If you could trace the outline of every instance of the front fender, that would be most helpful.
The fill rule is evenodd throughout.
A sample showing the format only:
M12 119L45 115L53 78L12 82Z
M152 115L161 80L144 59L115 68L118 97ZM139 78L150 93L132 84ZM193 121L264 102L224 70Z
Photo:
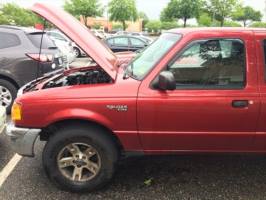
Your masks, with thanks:
M75 119L91 121L102 125L111 130L112 130L113 124L111 121L104 116L98 113L88 110L82 109L78 109L74 108L72 109L67 109L61 110L57 112L53 113L45 118L45 122L46 126L48 126L57 122L67 120Z

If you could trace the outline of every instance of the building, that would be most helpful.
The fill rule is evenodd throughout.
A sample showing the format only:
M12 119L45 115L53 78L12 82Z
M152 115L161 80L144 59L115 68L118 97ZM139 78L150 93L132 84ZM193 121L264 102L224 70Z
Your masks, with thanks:
M117 24L121 24L118 22L112 22L105 18L98 18L88 17L87 20L87 26L91 28L96 27L98 27L95 29L103 29L107 32L112 31ZM138 19L138 20L134 22L132 21L127 21L126 23L128 27L127 27L126 31L133 32L142 32L142 25L143 21L142 19ZM81 22L84 23L85 23L83 18L81 16L80 18Z

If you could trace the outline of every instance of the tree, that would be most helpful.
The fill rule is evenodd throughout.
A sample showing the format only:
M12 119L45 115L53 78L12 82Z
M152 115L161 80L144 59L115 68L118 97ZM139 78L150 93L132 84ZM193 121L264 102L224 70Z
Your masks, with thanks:
M3 11L0 11L0 24L10 24L10 22L6 16L1 12Z
M224 24L226 18L231 16L231 13L233 13L238 5L239 4L239 0L209 0L210 5L209 3L208 7L209 11L213 17L215 19L219 21L221 27L225 25Z
M135 0L111 0L110 4L109 2L109 6L110 20L113 21L117 21L121 22L123 26L123 30L127 29L126 28L126 21L130 20L135 21L136 21L138 16L137 11Z
M225 21L224 23L224 27L241 27L241 24L237 22L233 21Z
M41 19L31 12L25 9L20 7L17 5L13 3L9 3L2 5L2 7L0 9L1 14L0 17L0 24L5 24L23 26L33 26L41 21Z
M262 15L260 11L257 11L252 8L253 7L248 6L242 7L244 6L240 6L235 12L233 15L233 19L237 21L242 21L245 28L247 26L247 22L250 21L261 21Z
M147 15L145 15L147 14L143 12L139 12L138 17L143 20L142 23L142 28L146 27L145 26L149 21L149 19Z
M148 32L152 32L157 33L161 30L161 25L162 25L160 21L156 20L152 20L148 22L145 27L146 28L148 29Z
M171 0L168 4L166 8L162 11L161 16L161 20L164 21L172 21L175 19L182 19L184 23L184 27L186 27L187 23L187 20L193 18L197 18L199 14L199 12L202 7L202 0Z
M179 26L177 22L173 21L171 22L162 22L161 25L161 29L163 30L167 30L175 28L178 28Z
M252 23L249 27L260 28L266 28L266 23L264 22L256 22Z
M201 13L201 14L197 20L199 25L202 26L206 27L210 27L212 25L213 21L209 15L210 14L203 12L205 13Z
M85 25L87 26L87 18L90 17L102 16L103 12L103 9L98 1L99 0L69 0L65 2L64 9L73 15L77 17L78 17L82 16L84 20Z

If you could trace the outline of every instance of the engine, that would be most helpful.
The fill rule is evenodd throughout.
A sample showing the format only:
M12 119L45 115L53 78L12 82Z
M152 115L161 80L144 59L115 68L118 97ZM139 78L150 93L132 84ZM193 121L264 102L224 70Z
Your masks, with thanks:
M89 69L91 70L82 71L78 71L58 78L54 80L50 81L46 84L44 88L50 88L66 86L78 85L91 84L110 83L112 82L112 79L110 77L104 70L100 69Z

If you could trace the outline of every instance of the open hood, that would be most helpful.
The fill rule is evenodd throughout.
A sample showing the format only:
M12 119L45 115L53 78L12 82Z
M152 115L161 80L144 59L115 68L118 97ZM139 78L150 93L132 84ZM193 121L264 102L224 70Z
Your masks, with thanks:
M48 5L40 3L35 3L31 9L32 11L44 18L55 25L59 29L64 33L72 40L92 58L99 66L103 68L104 71L109 74L112 79L115 80L117 72L116 61L117 63L117 57L111 51L111 50L95 37L91 31L84 25L71 15L63 10L51 5Z

